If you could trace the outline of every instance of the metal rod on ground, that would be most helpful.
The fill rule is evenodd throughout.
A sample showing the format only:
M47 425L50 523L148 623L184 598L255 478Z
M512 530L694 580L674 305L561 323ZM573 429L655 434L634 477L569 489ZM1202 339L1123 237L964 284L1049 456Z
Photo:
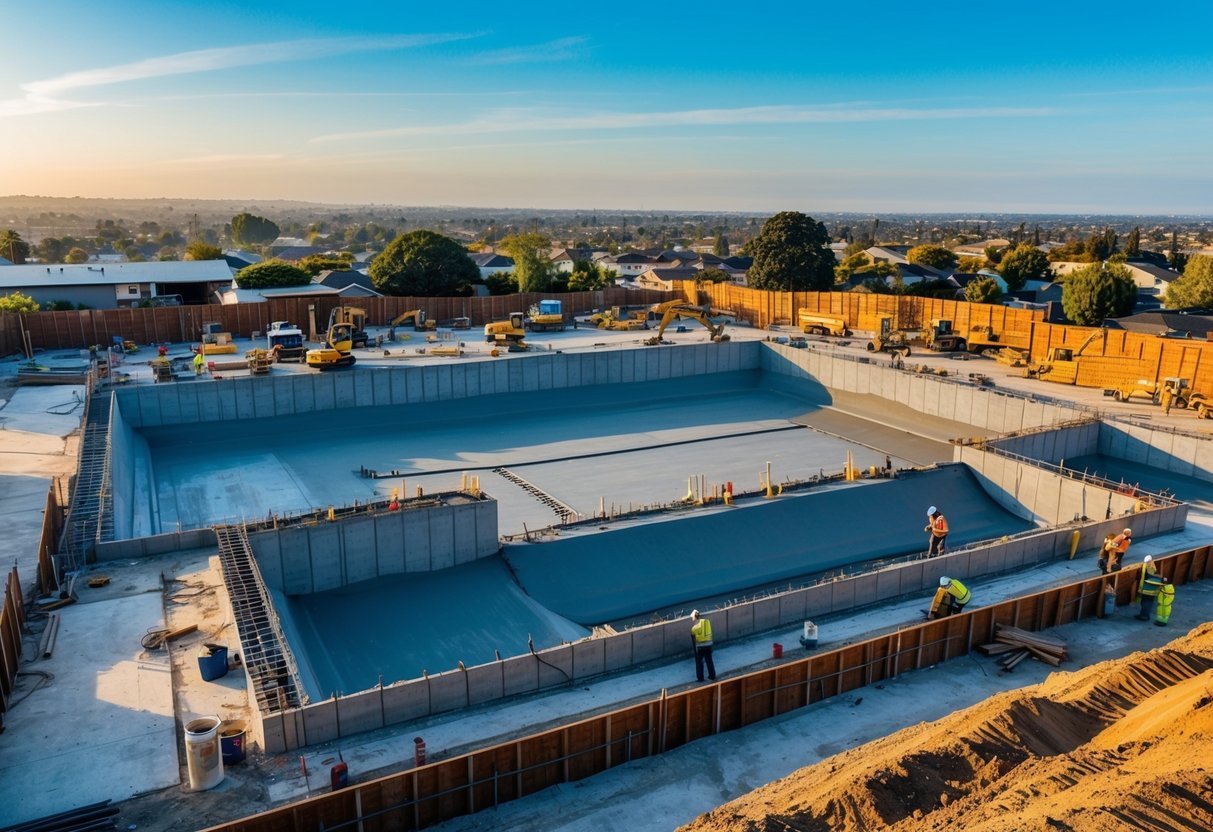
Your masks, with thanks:
M45 642L42 646L40 655L44 658L51 658L57 641L57 636L59 628L60 616L56 613L52 613L45 632L44 633Z

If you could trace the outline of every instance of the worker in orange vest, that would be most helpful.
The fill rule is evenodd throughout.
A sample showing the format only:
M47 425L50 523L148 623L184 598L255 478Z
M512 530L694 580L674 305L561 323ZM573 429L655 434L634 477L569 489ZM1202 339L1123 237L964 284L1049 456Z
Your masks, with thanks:
M923 529L930 533L928 555L931 556L942 555L945 551L946 540L949 530L947 521L943 514L934 506L930 506L928 510L928 525Z
M1132 528L1125 528L1120 534L1107 536L1099 560L1101 573L1107 574L1119 571L1122 565L1124 557L1127 552L1132 541Z

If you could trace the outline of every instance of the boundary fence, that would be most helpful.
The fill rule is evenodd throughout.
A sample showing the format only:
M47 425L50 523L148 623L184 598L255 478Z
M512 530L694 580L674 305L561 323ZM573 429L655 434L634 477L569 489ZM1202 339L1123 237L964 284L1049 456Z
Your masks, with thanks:
M10 699L20 667L20 659L22 651L22 631L25 620L25 613L21 587L17 571L14 566L6 577L4 590L3 605L0 609L0 731L3 727L3 717L9 706Z
M1138 570L1128 569L1107 577L1099 576L917 625L839 648L683 691L565 725L210 828L207 832L278 832L415 830L515 800L556 785L581 780L638 758L655 756L718 733L738 729L862 687L967 654L977 645L992 641L998 624L1035 631L1103 615L1104 586L1112 585L1120 605L1131 603L1137 587ZM1179 585L1213 577L1213 547L1206 546L1155 559L1159 571Z

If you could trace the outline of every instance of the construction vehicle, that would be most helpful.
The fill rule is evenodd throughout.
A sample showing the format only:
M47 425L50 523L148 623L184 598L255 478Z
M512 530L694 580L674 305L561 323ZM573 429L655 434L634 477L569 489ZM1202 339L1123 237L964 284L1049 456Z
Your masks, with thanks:
M357 307L341 306L335 308L331 311L328 326L330 331L335 325L346 324L350 326L352 348L366 348L369 339L366 330L366 320L367 314L365 310Z
M878 317L878 328L872 340L868 342L867 347L868 352L886 352L899 354L903 358L908 357L911 352L910 343L921 335L916 331L912 333L894 328L892 314L883 314Z
M600 329L620 331L630 331L648 329L648 309L631 309L625 306L615 306L601 312L592 314L589 322Z
M718 324L712 321L707 311L685 301L671 301L655 306L652 310L654 314L661 315L656 335L646 340L645 345L659 345L663 343L662 338L665 330L674 320L689 319L697 321L708 330L711 341L717 343L730 340L729 336L723 332L726 325L722 322Z
M276 321L271 323L266 336L267 350L275 356L278 362L302 362L305 356L304 335L301 329L289 322L283 321Z
M938 352L961 352L966 351L968 344L965 338L957 331L953 327L952 321L948 319L932 319L925 333L926 348Z
M251 375L259 375L268 374L275 359L275 353L270 350L259 348L255 348L246 352L245 355L249 371Z
M308 350L306 354L306 364L310 367L323 370L353 366L357 358L352 354L353 344L353 324L347 323L341 323L330 326L327 332L324 346L317 349Z
M1078 376L1079 359L1090 345L1104 334L1104 330L1098 329L1093 332L1076 348L1062 346L1049 348L1045 361L1035 364L1029 364L1025 374L1056 383L1075 384Z
M988 350L1013 349L1026 351L1027 335L1018 334L1001 334L987 324L975 324L970 327L967 339L967 351L974 353L982 353Z
M392 320L389 324L388 340L395 341L395 328L411 322L414 331L434 331L437 327L437 323L427 319L425 309L413 309L402 313Z
M172 367L170 359L165 355L161 355L156 358L151 360L150 365L152 369L154 383L161 383L172 382L174 379Z
M205 322L202 327L202 341L197 351L204 355L233 354L237 353L237 346L233 343L231 334L222 330L223 324L219 322Z
M817 335L827 335L839 337L849 337L852 333L847 327L845 318L837 316L817 313L806 309L800 309L798 313L798 323L803 333Z
M1178 377L1167 377L1163 381L1159 394L1159 401L1164 407L1168 407L1168 397L1170 401L1169 406L1174 408L1196 410L1198 418L1213 418L1213 399L1198 391L1193 390L1189 379Z
M1117 402L1128 402L1134 399L1144 399L1153 404L1158 404L1160 400L1160 392L1157 384L1147 379L1138 379L1135 383L1122 385L1111 389L1105 389L1104 394L1111 395Z
M565 331L566 326L561 300L542 300L537 304L532 305L527 313L526 326L532 331L545 331L550 329L554 330Z
M512 351L528 348L525 342L526 331L525 326L525 316L520 312L512 312L507 320L494 322L485 325L484 332L486 342L508 347Z

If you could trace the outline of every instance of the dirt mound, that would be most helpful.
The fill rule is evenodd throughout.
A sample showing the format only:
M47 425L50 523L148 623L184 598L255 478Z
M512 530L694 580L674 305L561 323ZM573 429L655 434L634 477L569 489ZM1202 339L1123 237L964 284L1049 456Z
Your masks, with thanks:
M682 829L697 832L744 830L751 832L862 832L889 829L899 832L954 829L1006 832L1036 828L1097 832L1121 827L1184 832L1213 829L1213 645L1213 624L1206 624L1163 648L1069 673L1055 673L1038 686L997 696L937 722L915 726L813 765L716 809Z

